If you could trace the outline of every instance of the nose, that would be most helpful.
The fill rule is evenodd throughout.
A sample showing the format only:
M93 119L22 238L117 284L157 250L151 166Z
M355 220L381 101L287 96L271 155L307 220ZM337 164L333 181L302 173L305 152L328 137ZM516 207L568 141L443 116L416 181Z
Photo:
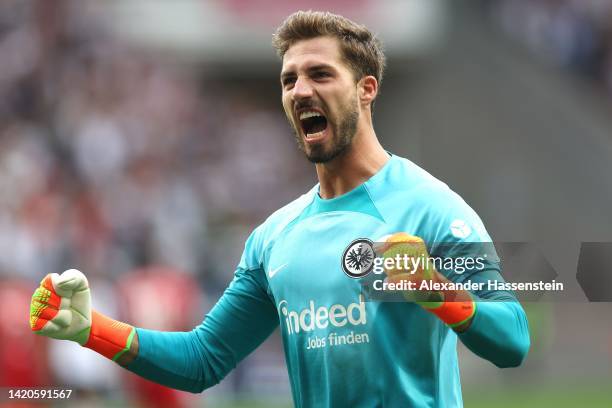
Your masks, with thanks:
M313 94L313 89L311 85L308 80L302 77L298 77L294 85L293 92L293 97L294 101L296 101L311 98Z

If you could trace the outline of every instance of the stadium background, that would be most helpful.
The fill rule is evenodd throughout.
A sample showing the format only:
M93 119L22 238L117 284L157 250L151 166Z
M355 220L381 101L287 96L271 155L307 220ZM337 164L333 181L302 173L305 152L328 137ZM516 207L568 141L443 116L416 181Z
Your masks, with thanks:
M365 23L380 34L388 49L389 67L375 111L375 128L386 149L415 161L456 190L477 210L495 241L537 242L558 274L575 274L580 241L612 241L612 1L495 0L485 1L384 0L284 2L270 0L90 1L6 1L0 3L0 318L0 388L53 385L78 390L67 406L160 404L174 401L190 406L291 406L290 393L278 332L218 386L200 395L170 395L137 382L116 366L75 345L41 339L29 333L27 314L29 297L43 275L75 266L87 273L93 287L95 308L149 329L184 330L198 323L229 281L248 233L273 211L314 184L314 172L296 148L282 113L278 75L280 65L269 45L270 35L282 18L299 7L336 11ZM574 301L544 301L526 304L532 330L532 348L526 363L519 369L500 370L459 347L466 407L611 406L612 340L611 303L589 303L585 296Z

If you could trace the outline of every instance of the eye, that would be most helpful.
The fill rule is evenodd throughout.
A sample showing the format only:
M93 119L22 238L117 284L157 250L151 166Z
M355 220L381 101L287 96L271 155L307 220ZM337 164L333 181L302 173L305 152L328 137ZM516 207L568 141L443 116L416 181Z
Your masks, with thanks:
M282 79L282 86L285 88L289 88L295 83L296 79L295 77L286 77Z
M331 76L330 73L329 73L325 71L317 71L312 74L313 79L314 78L317 79L321 79L326 78Z

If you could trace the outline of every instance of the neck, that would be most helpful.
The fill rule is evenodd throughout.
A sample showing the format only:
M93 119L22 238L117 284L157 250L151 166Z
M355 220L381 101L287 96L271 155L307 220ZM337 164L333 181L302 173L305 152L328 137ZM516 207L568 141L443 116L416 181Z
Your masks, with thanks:
M316 169L318 178L320 185L320 196L324 199L330 199L341 195L355 188L366 181L379 171L390 158L379 142L376 136L373 128L370 126L364 130L356 134L351 145L346 152L327 163L320 163L316 164Z

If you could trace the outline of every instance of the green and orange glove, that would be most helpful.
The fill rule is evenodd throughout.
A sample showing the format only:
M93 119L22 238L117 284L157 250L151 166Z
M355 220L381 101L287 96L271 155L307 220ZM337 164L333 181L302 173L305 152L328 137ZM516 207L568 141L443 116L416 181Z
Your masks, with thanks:
M475 315L476 305L469 291L461 290L428 291L416 290L406 290L402 292L405 299L418 304L428 311L432 313L449 326L455 328L464 325ZM398 255L403 258L405 254L410 258L419 258L423 261L429 258L427 247L421 238L400 232L391 235L386 240L377 250L384 258L394 258ZM440 273L428 262L421 262L416 270L409 270L393 268L385 268L388 283L399 283L403 281L413 281L417 289L424 280L434 283L450 282L445 276Z
M111 319L91 309L91 295L87 279L84 274L77 270L71 268L60 275L56 273L49 274L41 281L40 285L33 294L30 309L30 328L37 334L57 339L74 341L83 346L91 349L114 361L130 348L135 332L134 327Z

